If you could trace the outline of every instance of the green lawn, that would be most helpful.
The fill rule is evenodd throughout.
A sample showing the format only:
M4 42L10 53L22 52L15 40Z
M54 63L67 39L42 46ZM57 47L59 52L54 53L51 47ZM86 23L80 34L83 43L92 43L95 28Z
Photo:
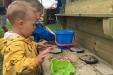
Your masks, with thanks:
M10 29L11 31L11 23L10 25L9 21L7 21L7 25L6 25L9 31ZM2 29L1 28L0 26L0 37L3 37L4 33Z
M51 29L53 31L57 29L62 29L61 25L57 24L51 24L46 26Z
M0 53L0 75L2 75L2 65L3 57ZM3 32L3 31L0 27L0 37L2 37L4 33Z

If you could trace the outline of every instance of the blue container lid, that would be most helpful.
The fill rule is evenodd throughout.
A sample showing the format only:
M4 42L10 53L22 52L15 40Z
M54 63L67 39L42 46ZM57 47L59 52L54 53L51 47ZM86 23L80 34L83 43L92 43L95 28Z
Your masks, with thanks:
M59 29L54 31L56 32L54 33L59 34L74 34L75 32L75 31L68 29Z

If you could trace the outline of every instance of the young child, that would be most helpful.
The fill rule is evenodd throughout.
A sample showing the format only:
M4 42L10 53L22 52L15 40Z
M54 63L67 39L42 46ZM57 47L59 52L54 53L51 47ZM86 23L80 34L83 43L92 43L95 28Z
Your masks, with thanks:
M37 15L37 21L35 25L37 26L35 28L32 34L34 36L34 40L35 42L39 42L42 39L51 42L51 41L54 41L55 38L54 34L49 30L46 27L39 22L38 23L39 15L38 16L39 12L37 12L39 9L42 13L40 13L40 15L43 13L43 7L42 4L38 2L37 0L19 0L19 1L25 1L31 4L30 4L33 8L37 9L35 11ZM40 8L37 5L40 5ZM42 8L40 9L40 8Z
M45 50L40 53L37 53L37 44L30 39L30 36L35 27L35 23L37 19L38 12L40 13L40 11L38 10L36 15L35 10L33 7L31 7L29 3L22 1L15 1L13 2L9 5L9 6L7 10L7 15L9 20L12 24L12 32L8 32L4 35L4 39L0 40L1 44L0 45L0 49L3 55L4 55L3 68L3 75L41 75L40 70L40 65L46 55L50 52L51 48L51 47L46 48ZM40 18L40 14L39 15Z

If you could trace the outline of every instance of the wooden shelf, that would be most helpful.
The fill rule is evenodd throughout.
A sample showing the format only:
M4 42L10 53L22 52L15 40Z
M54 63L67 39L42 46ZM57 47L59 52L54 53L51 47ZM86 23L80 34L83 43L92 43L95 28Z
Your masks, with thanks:
M92 17L105 18L113 18L113 14L56 14L56 16L65 17Z

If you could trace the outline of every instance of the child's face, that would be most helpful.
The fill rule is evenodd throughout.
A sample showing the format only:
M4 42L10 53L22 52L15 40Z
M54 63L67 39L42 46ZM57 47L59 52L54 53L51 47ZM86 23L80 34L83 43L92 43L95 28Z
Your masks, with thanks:
M41 12L36 12L37 20L39 20L42 14Z
M38 8L34 8L34 11L37 17L37 20L39 20L42 14L40 10L40 12L36 9Z
M28 12L28 14L25 20L23 20L23 25L21 27L21 32L23 36L27 37L31 35L35 27L36 19L37 21L36 13L32 12Z

